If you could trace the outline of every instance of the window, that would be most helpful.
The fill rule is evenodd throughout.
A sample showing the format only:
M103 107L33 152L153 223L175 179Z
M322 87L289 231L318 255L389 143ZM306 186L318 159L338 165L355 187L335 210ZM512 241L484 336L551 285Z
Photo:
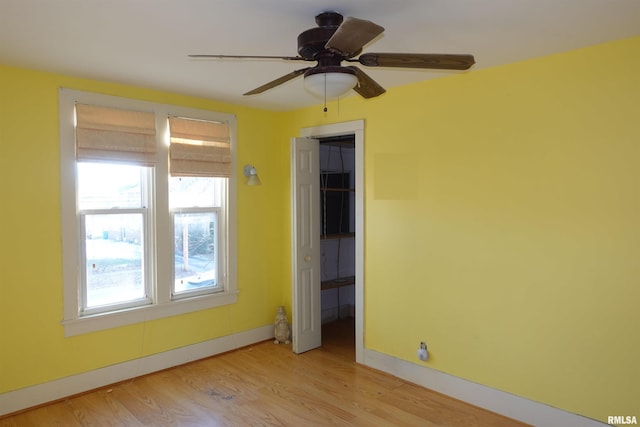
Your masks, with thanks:
M222 202L225 180L220 178L192 177L171 177L170 186L170 207L173 218L174 242L174 286L173 290L175 298L191 296L194 292L205 293L215 290L221 290L218 263L218 256L221 252L221 243L217 237L220 226L220 212L223 207Z
M150 187L151 168L132 165L103 163L77 162L78 202L78 217L80 229L80 253L82 273L80 291L81 297L79 309L82 314L88 314L151 303L150 275L149 260L152 255L149 239L150 220L147 206L151 206L150 194L146 189Z
M235 202L234 153L235 117L231 115L60 89L61 202L62 208L64 306L65 335L73 335L233 303L237 300L235 248Z

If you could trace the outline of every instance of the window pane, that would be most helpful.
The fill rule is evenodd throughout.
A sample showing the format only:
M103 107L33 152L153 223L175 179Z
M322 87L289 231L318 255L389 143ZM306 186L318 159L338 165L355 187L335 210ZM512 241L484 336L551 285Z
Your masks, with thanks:
M217 246L216 242L217 224L217 212L208 212L206 213L174 213L175 253L175 266L174 270L175 288L175 293L212 288L218 284L217 271Z
M146 295L144 284L143 217L140 213L127 214L85 215L86 281L86 308L122 303L144 299Z
M138 208L143 207L142 198L142 172L147 168L132 165L78 162L78 197L80 210L95 209L128 208Z
M206 207L221 207L221 184L226 178L200 177L170 177L170 199L169 203L171 208Z

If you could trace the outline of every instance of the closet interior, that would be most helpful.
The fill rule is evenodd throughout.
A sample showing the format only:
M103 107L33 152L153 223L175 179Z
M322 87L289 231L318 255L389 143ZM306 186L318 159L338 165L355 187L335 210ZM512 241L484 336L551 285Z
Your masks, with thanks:
M353 319L355 315L355 154L354 134L320 139L320 155L321 257L321 304L323 325L340 320Z

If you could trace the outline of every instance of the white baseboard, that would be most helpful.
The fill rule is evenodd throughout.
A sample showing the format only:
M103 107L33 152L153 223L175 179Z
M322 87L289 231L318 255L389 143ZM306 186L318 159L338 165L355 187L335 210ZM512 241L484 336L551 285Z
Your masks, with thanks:
M479 384L435 370L431 368L413 363L365 348L364 353L364 365L390 374L405 380L485 409L537 427L601 427L607 424L521 397Z
M0 394L0 416L19 411L111 384L204 358L273 338L274 334L273 324L227 336L226 336L133 360L40 384Z
M262 327L122 363L32 386L0 394L0 416L19 411L111 384L204 358L273 338L273 325L267 325ZM513 419L539 427L553 426L574 427L603 427L604 423L482 385L426 367L371 350L365 348L363 364L419 385Z

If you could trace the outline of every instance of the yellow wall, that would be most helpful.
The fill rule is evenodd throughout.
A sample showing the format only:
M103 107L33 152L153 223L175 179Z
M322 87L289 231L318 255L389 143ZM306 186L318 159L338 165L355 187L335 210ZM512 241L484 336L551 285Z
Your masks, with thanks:
M238 331L272 323L274 306L284 301L290 309L289 139L303 127L365 118L365 340L368 348L414 362L418 342L425 339L430 349L429 367L602 421L609 415L639 415L636 385L640 383L638 324L640 232L640 123L637 103L640 98L640 37L563 54L392 89L382 97L365 101L355 97L329 104L328 114L317 107L282 113L271 113L158 92L11 68L0 68L0 187L2 191L0 334L0 393ZM65 339L59 322L62 312L57 115L58 86L235 113L239 124L239 166L254 162L263 182L262 188L239 186L239 271L240 301L237 305Z
M271 202L288 196L288 189L281 185L280 171L288 168L288 158L271 149L279 138L272 130L282 118L277 114L166 93L78 79L52 74L0 66L0 160L1 216L0 263L0 393L226 335L271 324L277 306L283 303L282 288L284 283L290 283L290 271L283 268L282 260L286 241L280 237L281 224L288 215L287 207ZM238 171L248 162L257 167L264 184L260 187L238 186L238 270L239 302L234 305L64 339L61 323L63 310L62 298L59 151L58 138L58 87L64 87L132 98L232 113L238 116Z
M445 372L573 412L606 421L608 414L640 414L637 386L640 382L638 327L640 320L640 141L640 37L585 49L390 90L385 95L365 102L352 97L332 106L325 116L318 107L292 112L292 134L302 127L365 118L365 347L417 363L416 350L421 339L428 343L431 359L426 365Z

